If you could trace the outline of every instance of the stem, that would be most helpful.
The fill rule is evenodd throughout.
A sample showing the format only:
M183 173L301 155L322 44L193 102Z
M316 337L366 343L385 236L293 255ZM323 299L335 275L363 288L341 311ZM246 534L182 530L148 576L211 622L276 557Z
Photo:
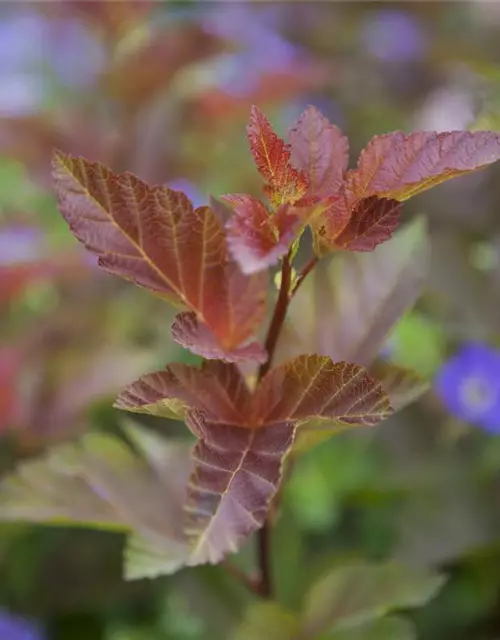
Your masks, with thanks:
M237 567L231 563L226 561L224 564L226 571L235 579L246 587L251 591L257 595L261 595L261 580L253 578Z
M262 379L269 370L272 364L274 353L279 337L286 315L290 298L291 271L290 252L283 260L281 276L281 284L277 302L265 342L265 349L268 355L266 362L261 365L258 374L258 382Z
M258 533L258 547L259 561L261 576L260 574L259 594L264 598L271 598L273 594L273 587L271 571L271 555L270 551L271 531L270 521L268 517L263 526Z
M317 263L318 258L312 258L299 275L292 289L291 284L292 271L291 262L291 251L283 258L280 290L265 342L265 348L268 355L267 361L260 366L258 373L258 383L264 377L271 367L274 354L287 313L289 304L301 284ZM258 533L258 559L260 571L260 576L258 580L252 578L231 564L227 563L225 565L229 573L252 592L265 598L271 598L273 594L273 587L271 569L271 555L270 551L271 523L272 519L269 515Z
M296 293L299 288L304 280L316 265L318 261L318 257L314 256L306 265L301 273L300 273L290 294L290 301Z

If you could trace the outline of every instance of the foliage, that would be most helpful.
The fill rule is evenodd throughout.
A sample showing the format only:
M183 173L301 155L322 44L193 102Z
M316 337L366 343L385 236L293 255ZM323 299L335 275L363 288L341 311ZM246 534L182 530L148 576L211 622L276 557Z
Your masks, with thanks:
M496 168L480 172L500 157L497 106L493 9L457 7L338 5L281 7L276 3L227 5L135 2L60 2L21 10L11 7L0 19L0 32L12 58L0 100L0 387L0 551L2 619L12 634L43 617L32 631L56 638L195 640L205 637L380 640L488 638L498 634L498 470L497 423L498 272ZM16 62L40 34L46 43L32 63ZM36 91L18 93L16 81L43 75ZM18 16L32 36L10 37ZM123 410L134 412L134 423L124 420Z

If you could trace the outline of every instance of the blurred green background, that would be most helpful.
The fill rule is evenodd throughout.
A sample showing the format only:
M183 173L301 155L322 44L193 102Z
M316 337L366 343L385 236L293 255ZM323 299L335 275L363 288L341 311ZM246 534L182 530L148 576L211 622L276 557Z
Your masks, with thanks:
M251 103L260 106L283 134L306 104L314 104L350 137L352 162L371 136L394 130L500 129L500 2L180 2L55 0L49 3L0 3L0 468L5 472L19 461L89 429L116 432L121 415L110 406L119 388L145 372L189 356L170 341L169 327L174 311L141 290L101 272L72 237L57 210L50 183L50 154L54 147L106 163L116 171L131 170L144 180L183 188L197 204L227 192L259 193L260 183L247 149L245 126ZM326 563L340 557L397 558L444 570L450 579L436 598L413 615L422 640L483 640L500 638L500 439L448 414L434 390L371 433L344 433L305 454L286 488L283 513L272 541L279 600L293 609ZM188 569L172 577L126 584L121 577L122 537L111 533L2 524L0 528L0 608L39 621L50 640L190 640L226 638L241 617L249 598L219 566ZM405 216L426 215L433 249L428 283L415 308L405 313L387 343L392 359L431 380L458 346L470 340L500 346L500 171L495 167L436 188L405 205ZM170 434L182 432L180 424L161 425ZM24 638L7 634L1 640Z

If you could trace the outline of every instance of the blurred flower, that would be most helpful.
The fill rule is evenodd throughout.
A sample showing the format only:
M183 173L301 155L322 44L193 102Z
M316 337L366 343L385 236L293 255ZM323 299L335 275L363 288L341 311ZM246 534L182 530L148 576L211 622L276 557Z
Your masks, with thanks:
M416 119L416 128L441 132L453 130L459 130L465 128L473 122L475 117L473 99L470 93L463 88L458 86L449 86L440 88L430 94L421 109Z
M49 40L47 49L48 53L48 62L60 82L75 88L82 88L90 85L95 79L104 66L106 57L103 46L84 24L75 20L55 20L49 22L47 26L47 33Z
M486 345L475 343L470 343L463 346L458 353L444 365L439 373L435 382L435 389L447 410L456 417L481 427L488 431L500 433L500 352Z
M3 640L44 640L46 636L42 631L39 625L20 616L15 615L8 612L0 610L0 638Z
M423 31L415 18L405 11L389 10L381 10L370 15L362 26L361 39L365 49L373 56L382 60L400 62L412 61L421 58L425 51L426 43Z
M255 88L261 75L265 73L293 71L295 64L302 54L297 47L282 37L278 30L277 15L264 10L257 10L244 3L215 4L213 10L206 17L203 23L206 30L234 43L240 49L236 53L222 54L216 61L213 68L217 84L220 88L233 95L245 95Z
M191 201L195 208L206 204L206 200L203 196L198 189L195 184L188 180L183 178L178 178L167 183L168 187L174 190L178 190L184 192Z
M0 94L0 116L13 116L26 115L37 111L42 106L50 87L43 73L44 69L52 71L59 82L74 87L87 86L95 77L104 62L104 52L98 42L84 25L76 21L60 20L49 20L37 13L23 9L6 15L0 19L0 80L2 87Z
M10 226L5 228L0 228L0 266L10 265L28 262L39 259L43 254L43 233L39 230L32 227L22 226Z

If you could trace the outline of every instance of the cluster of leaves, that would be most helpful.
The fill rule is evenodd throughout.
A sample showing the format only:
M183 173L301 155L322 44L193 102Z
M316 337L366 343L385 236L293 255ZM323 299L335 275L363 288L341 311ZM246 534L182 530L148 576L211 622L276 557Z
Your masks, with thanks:
M149 185L130 173L116 174L103 165L59 152L54 155L53 172L60 210L75 236L96 256L102 269L126 278L180 308L172 326L172 339L204 359L200 367L176 363L131 383L118 397L115 406L129 411L183 420L198 442L165 458L170 445L139 446L142 454L99 436L88 435L78 444L27 465L3 483L0 496L1 518L61 522L74 521L131 531L127 554L127 576L136 578L172 572L181 566L220 562L230 553L239 550L251 533L264 526L281 480L285 461L309 435L324 437L344 428L375 425L420 394L425 387L412 373L375 360L382 340L405 308L415 300L422 277L420 250L418 269L409 269L415 254L403 252L412 230L403 230L398 245L402 254L391 270L391 242L369 254L374 260L363 260L366 254L391 237L399 222L401 203L408 198L446 180L478 169L500 159L500 135L491 132L395 133L375 137L362 152L356 169L348 169L348 140L315 107L308 107L291 129L289 145L276 134L267 118L254 106L247 131L252 155L265 183L263 201L247 194L229 194L195 209L184 192ZM288 310L292 319L307 276L318 264L317 275L328 261L329 253L349 287L354 280L364 295L352 302L352 291L320 302L312 321L322 323L321 305L330 305L328 315L341 327L329 341L328 328L313 325L301 342L304 350L274 365L274 356L290 348L283 344ZM261 344L259 334L268 314L269 268L281 261L281 273L265 341ZM299 271L294 268L306 226L313 232L312 256ZM413 279L404 295L406 274ZM295 315L297 327L300 335L300 316Z

